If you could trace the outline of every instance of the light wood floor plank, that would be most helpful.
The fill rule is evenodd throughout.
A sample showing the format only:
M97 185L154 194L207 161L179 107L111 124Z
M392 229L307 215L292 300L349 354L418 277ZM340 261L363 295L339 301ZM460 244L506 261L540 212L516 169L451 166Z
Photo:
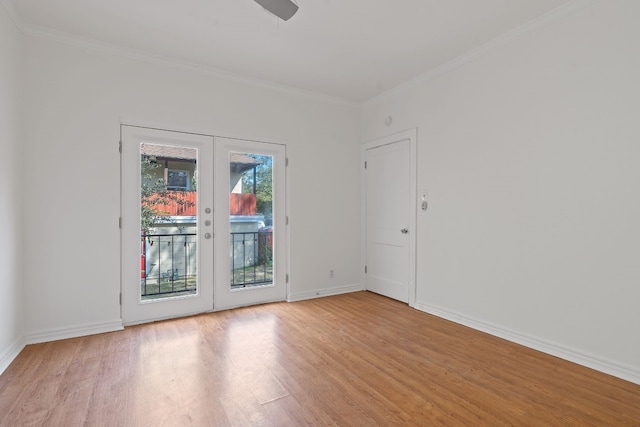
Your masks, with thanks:
M409 308L405 304L370 293L363 292L299 302L269 304L131 327L119 332L27 346L0 378L0 426L386 426L390 425L547 426L640 426L640 386L541 353Z

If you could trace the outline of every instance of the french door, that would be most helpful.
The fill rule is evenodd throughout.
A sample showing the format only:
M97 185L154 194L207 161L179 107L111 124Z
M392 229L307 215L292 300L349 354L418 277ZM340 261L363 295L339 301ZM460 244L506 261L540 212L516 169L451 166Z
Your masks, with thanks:
M216 265L227 267L215 269L215 308L221 309L272 301L285 300L287 293L286 275L287 263L286 210L285 195L285 149L284 145L215 137L215 187L216 195L215 232L216 238L215 255Z
M121 220L122 246L122 317L126 325L251 304L286 299L286 239L284 146L124 125L122 129L121 182L122 212Z
M132 324L213 310L213 137L129 126L122 126L121 186L122 204L122 312L124 324Z

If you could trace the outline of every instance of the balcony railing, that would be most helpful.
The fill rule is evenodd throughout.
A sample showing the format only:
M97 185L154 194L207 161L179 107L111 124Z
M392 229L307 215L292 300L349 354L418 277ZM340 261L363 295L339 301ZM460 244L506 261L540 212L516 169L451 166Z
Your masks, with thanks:
M155 212L163 216L197 216L197 192L193 191L167 191L161 199L164 203L160 202L156 194L152 195L149 202Z
M230 193L230 215L247 216L256 216L256 211L257 203L256 194L250 193Z
M163 198L164 203L160 203L153 195L150 201L155 211L167 216L197 216L197 192L193 191L168 191ZM256 195L251 193L230 193L230 215L249 216L256 216Z
M197 263L196 242L196 233L188 233L186 234L150 234L142 237L141 276L141 294L144 300L159 296L192 294L196 292Z
M270 231L268 232L232 232L230 237L231 279L230 285L232 289L253 286L265 285L273 283L273 264L272 235Z
M144 300L162 297L194 294L197 289L197 235L193 233L182 233L180 234L153 234L143 235L141 241L141 295ZM273 266L272 233L268 232L233 232L230 236L230 285L232 289L267 285L273 282Z

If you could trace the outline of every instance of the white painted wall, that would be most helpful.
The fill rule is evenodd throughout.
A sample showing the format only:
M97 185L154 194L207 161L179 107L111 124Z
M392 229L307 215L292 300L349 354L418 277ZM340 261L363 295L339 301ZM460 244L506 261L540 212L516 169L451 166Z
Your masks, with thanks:
M633 0L604 0L529 32L474 61L445 74L410 85L364 106L362 129L364 142L411 127L418 127L418 193L427 189L431 208L425 213L418 211L417 298L419 307L507 336L569 354L640 382L640 105L640 25L640 2ZM391 114L394 124L385 128L384 119Z
M53 337L68 329L111 323L120 320L119 295L119 157L117 147L121 119L153 123L179 130L194 130L241 137L287 141L289 166L291 261L291 297L295 299L333 292L359 284L359 230L356 226L360 216L358 169L359 111L356 107L257 85L227 81L203 72L132 59L34 37L26 37L26 109L25 148L27 153L25 191L26 252L29 260L26 270L27 299L26 332L33 340ZM336 269L336 279L329 280L328 268Z
M16 26L3 7L0 7L0 223L2 227L2 242L0 246L0 374L22 347L24 305L23 300L22 265L22 247L21 243L22 233L22 185L20 117L22 62L22 44L21 35Z

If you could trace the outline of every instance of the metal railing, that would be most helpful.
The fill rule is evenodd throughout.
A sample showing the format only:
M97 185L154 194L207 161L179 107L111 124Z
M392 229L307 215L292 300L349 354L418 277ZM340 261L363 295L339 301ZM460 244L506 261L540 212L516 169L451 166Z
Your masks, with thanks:
M230 237L230 259L231 263L230 280L230 284L232 289L263 285L273 283L273 264L272 235L270 231L268 232L232 232Z
M197 249L195 233L184 233L182 234L151 234L142 236L141 279L141 294L144 300L155 296L195 294L197 283Z
M141 241L141 297L145 299L193 294L197 291L197 235L193 233L180 233L176 234L153 234L143 235ZM273 266L272 233L268 232L230 232L230 285L232 289L267 285L273 282Z

